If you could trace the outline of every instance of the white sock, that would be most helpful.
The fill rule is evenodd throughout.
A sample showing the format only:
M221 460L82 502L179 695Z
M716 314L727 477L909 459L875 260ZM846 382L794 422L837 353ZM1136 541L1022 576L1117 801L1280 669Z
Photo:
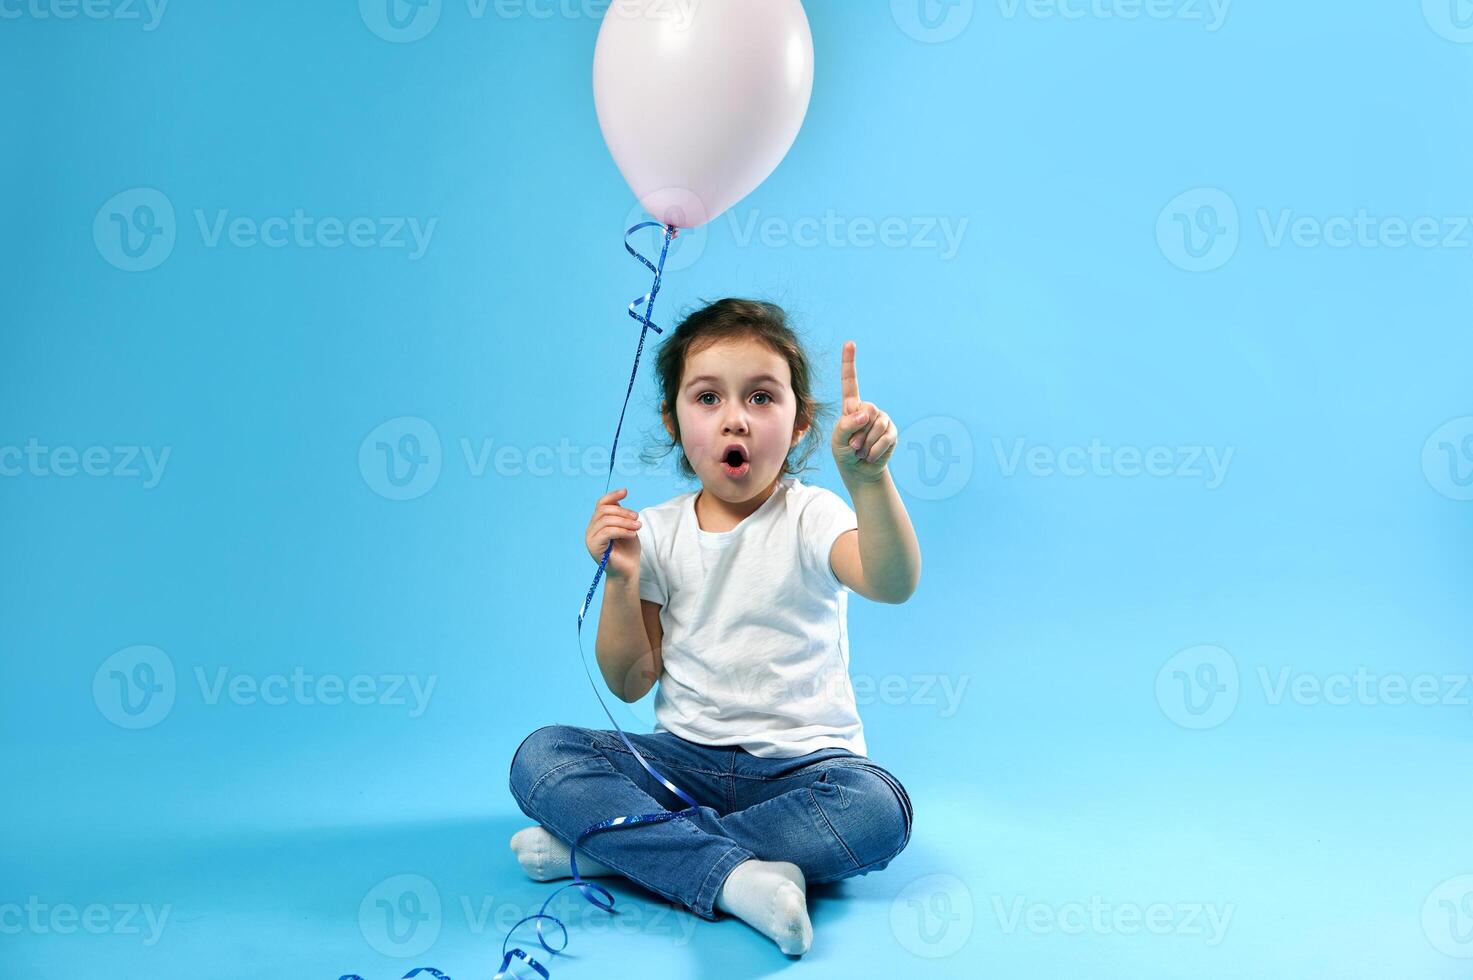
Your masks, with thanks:
M776 942L780 949L788 955L801 955L811 949L812 927L806 907L806 883L800 868L789 862L770 862L752 858L739 863L727 877L716 898L716 907L741 919Z
M526 874L535 880L544 881L572 877L570 847L538 824L519 831L511 837L510 846ZM582 852L578 860L578 872L583 878L617 876L618 872L601 864Z

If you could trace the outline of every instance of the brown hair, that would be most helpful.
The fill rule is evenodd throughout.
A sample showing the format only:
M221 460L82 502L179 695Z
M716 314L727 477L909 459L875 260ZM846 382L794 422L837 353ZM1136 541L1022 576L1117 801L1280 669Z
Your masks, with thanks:
M807 426L804 437L788 453L781 475L796 476L810 468L805 465L821 443L821 420L829 417L834 405L816 400L813 389L813 373L809 357L782 308L770 302L726 297L690 313L661 344L655 359L656 382L667 410L674 438L662 426L659 450L640 454L648 462L656 462L680 447L681 434L676 406L687 356L721 341L751 339L763 344L788 362L792 389L796 403L794 429ZM678 473L690 480L698 477L682 450L677 457Z

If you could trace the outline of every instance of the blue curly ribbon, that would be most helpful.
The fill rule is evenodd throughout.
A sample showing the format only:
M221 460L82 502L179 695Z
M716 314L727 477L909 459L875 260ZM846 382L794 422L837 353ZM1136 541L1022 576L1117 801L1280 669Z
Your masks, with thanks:
M492 980L525 980L513 967L513 959L521 959L545 980L549 980L548 970L520 948L506 949L512 934L525 922L535 921L538 943L554 956L566 948L568 937L566 925L545 911L553 898L566 888L578 888L586 900L599 909L613 911L614 897L600 885L583 879L577 869L577 853L585 838L600 831L668 821L694 812L700 806L693 798L652 767L625 734L604 701L588 665L581 641L581 633L586 614L611 555L614 541L610 539L576 617L580 658L595 695L621 740L648 773L689 806L683 810L620 816L596 822L580 833L571 848L570 864L573 880L550 893L538 912L521 920L510 929L504 942L502 965ZM647 331L663 332L650 318L661 284L670 243L679 231L675 226L648 220L632 226L625 234L625 249L655 274L651 290L630 302L627 314L642 326L631 374L610 452L609 473L606 477L605 494L611 481L618 440L638 369ZM664 227L665 237L657 266L629 245L628 239L634 232L647 227ZM550 920L562 931L563 942L555 948L547 944L542 932L542 920ZM644 314L637 310L641 303L645 304Z
M581 832L571 848L570 861L573 880L551 892L537 912L520 920L509 929L503 942L501 966L491 980L528 980L518 969L523 963L544 980L551 980L548 969L521 948L507 946L512 936L523 923L535 921L538 944L553 957L567 947L569 937L566 926L557 917L545 912L553 899L566 888L576 887L591 904L604 911L614 911L614 898L605 888L581 877L577 869L577 851L585 838L600 831L666 821L690 814L700 807L694 799L651 766L628 738L609 710L589 669L581 641L581 632L586 614L608 562L614 542L611 537L578 613L577 624L580 659L599 703L622 740L642 766L674 795L689 804L686 809L616 817L596 822ZM627 312L642 327L633 367L610 453L609 473L606 479L605 494L611 481L618 439L636 377L648 329L663 332L650 318L661 284L670 243L678 233L678 227L654 221L637 223L626 231L624 245L627 251L655 274L651 290L630 302ZM647 227L659 227L665 230L664 242L657 265L633 248L628 240L633 233ZM543 934L543 920L550 920L562 932L562 943L556 947L549 946ZM403 980L425 973L439 980L452 979L432 967L418 967L404 975ZM363 980L356 975L348 974L338 980ZM641 303L645 304L643 315L637 310Z
M449 976L432 967L419 967L411 970L405 974L402 980L408 980L422 973L426 974L439 980L453 980ZM347 974L339 978L339 980L363 980L363 978L355 974Z

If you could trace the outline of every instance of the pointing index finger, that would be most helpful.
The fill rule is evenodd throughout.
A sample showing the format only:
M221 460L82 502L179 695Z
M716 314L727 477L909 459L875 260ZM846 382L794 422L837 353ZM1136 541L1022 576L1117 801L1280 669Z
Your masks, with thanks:
M842 407L845 414L851 414L859 408L860 398L855 364L856 344L852 341L846 341L842 352L841 379Z

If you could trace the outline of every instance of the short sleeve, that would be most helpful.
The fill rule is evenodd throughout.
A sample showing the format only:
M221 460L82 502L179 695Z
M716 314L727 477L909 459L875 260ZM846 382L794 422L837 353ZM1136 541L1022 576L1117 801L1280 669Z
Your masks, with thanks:
M664 606L668 599L667 580L660 566L651 523L646 510L640 510L637 515L641 525L636 531L640 546L639 573L639 593L641 598Z
M815 487L812 498L804 508L799 523L800 534L804 550L819 578L833 589L851 591L834 573L830 561L830 555L834 544L840 535L858 527L857 516L850 506L836 493L821 487Z

